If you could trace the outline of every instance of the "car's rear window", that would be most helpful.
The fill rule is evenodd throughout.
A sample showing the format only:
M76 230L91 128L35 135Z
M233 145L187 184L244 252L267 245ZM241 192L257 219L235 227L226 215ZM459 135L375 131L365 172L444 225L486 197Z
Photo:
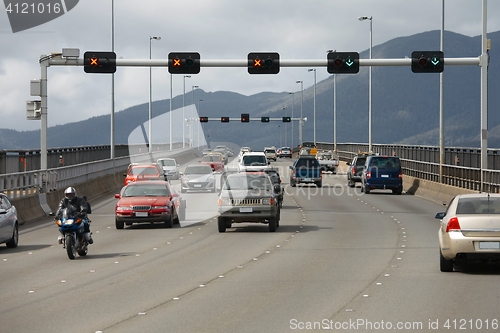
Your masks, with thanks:
M243 165L248 166L263 166L267 165L265 156L250 156L246 155L248 156L243 156Z
M144 184L138 185L134 184L126 187L122 196L126 197L145 196L170 196L170 192L167 186L163 185L149 184Z
M218 162L222 161L222 157L219 155L207 155L202 158L203 163L204 162Z
M478 198L464 198L460 199L458 203L457 208L456 214L500 214L500 198L492 197L480 197Z
M362 158L357 158L356 161L356 166L364 166L365 162L366 162L366 158L364 157Z
M130 173L132 175L158 175L159 173L159 172L156 168L152 167L138 167L130 169Z
M212 173L212 170L210 166L206 165L200 165L198 166L190 166L186 168L184 174L208 174Z
M163 166L174 166L176 165L175 160L159 160L159 163Z
M310 168L319 167L319 162L314 158L308 158L304 159L299 159L296 164L295 166L298 168L303 167Z
M244 175L237 175L233 176L229 176L224 184L223 189L228 190L243 190L260 189L269 190L271 187L270 178L264 176Z
M370 167L377 167L380 169L400 169L401 167L399 158L393 157L373 157L370 163Z

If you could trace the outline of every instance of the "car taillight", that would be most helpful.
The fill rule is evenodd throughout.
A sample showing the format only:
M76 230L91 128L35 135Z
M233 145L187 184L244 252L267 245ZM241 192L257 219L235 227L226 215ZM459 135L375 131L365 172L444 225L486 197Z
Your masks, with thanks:
M355 175L356 173L356 167L353 167L351 171L352 175Z
M400 172L398 176L400 178L404 177L403 176L401 172Z
M459 222L457 217L452 217L448 222L446 230L446 232L453 231L460 231L461 229Z
M366 178L371 178L371 173L372 172L368 171L366 173Z

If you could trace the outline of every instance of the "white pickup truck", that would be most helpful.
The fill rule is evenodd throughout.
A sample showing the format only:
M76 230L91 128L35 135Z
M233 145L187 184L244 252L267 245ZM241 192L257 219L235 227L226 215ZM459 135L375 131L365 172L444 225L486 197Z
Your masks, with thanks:
M339 165L339 160L336 154L333 153L329 151L323 151L321 152L317 152L316 157L316 158L320 164L321 168L323 172L330 171L335 174Z

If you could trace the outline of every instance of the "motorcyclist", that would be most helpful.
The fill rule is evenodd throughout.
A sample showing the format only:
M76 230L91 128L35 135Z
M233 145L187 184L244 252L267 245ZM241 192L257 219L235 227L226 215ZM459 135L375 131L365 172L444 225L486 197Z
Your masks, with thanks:
M77 196L75 188L71 187L67 187L64 192L64 198L62 198L59 204L55 216L56 220L61 218L63 209L72 206L77 213L78 211L78 216L83 218L84 227L85 233L88 233L89 244L93 244L93 240L91 236L89 220L87 216L88 206L86 200L82 197ZM59 236L58 241L62 244L62 238L63 237Z

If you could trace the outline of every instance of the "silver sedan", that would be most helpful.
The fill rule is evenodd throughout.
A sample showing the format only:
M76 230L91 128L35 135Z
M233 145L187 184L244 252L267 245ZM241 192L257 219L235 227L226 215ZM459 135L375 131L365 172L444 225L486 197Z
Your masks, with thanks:
M476 193L478 194L463 194L455 196L450 203L446 211L436 214L436 218L441 220L438 234L440 247L440 270L443 272L452 272L454 262L459 261L496 261L500 260L500 194Z
M6 243L7 247L12 248L17 247L18 243L18 225L17 212L16 208L5 194L0 193L0 243Z

